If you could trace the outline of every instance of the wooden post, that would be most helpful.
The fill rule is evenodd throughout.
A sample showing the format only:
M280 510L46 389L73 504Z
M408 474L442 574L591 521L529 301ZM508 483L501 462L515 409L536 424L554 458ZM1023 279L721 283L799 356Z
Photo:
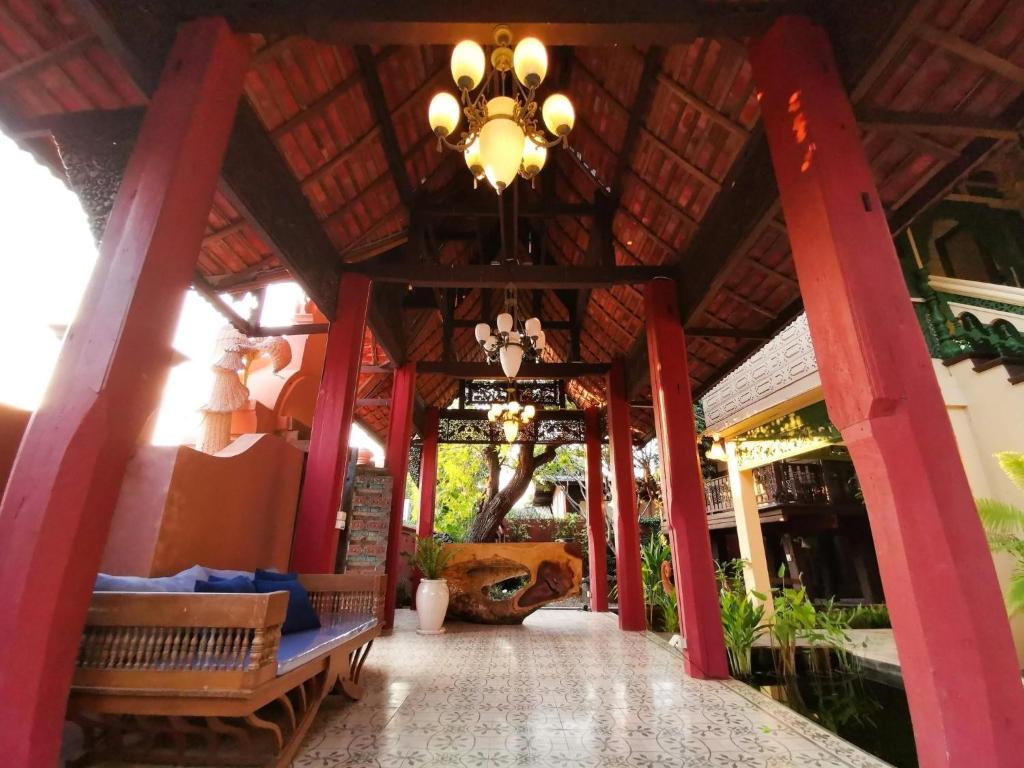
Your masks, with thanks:
M422 452L419 489L420 493L420 501L417 531L418 537L422 538L432 536L434 531L437 473L439 414L439 409L431 407L426 410L424 416L424 434L422 442Z
M417 525L417 538L433 537L436 501L439 413L438 408L427 408L424 415L424 433L422 443L419 490L421 495ZM412 608L416 609L416 595L421 575L416 571L413 575L411 587Z
M863 490L898 648L922 767L978 765L994 768L1020 765L1024 732L1024 692L996 576L932 366L899 266L883 208L860 139L858 127L836 68L826 33L803 17L783 17L750 46L750 59L760 94L760 105L830 417L850 450Z
M616 520L616 556L619 623L620 629L630 631L642 631L646 629L645 609L641 575L639 528L633 462L632 432L626 389L623 359L618 358L612 363L607 382L608 423L613 495Z
M146 420L159 404L180 308L192 278L249 58L247 44L232 34L223 20L203 19L181 27L144 120L107 224L97 262L77 316L68 332L43 403L25 431L0 510L0 612L5 629L0 634L0 750L4 764L14 766L56 766L68 691L87 609L125 469Z
M392 628L394 624L397 583L401 562L400 553L409 446L411 441L412 421L416 392L415 388L416 370L414 362L407 362L394 372L393 379L390 420L386 448L385 463L392 480L391 510L386 555L387 588L385 604L385 628Z
M765 615L771 615L773 608L770 577L756 496L753 470L740 470L736 454L736 444L730 441L726 445L728 475L733 503L733 509L740 554L744 563L743 570L744 583L747 590L764 595L766 599L761 601L765 608Z
M337 315L329 327L323 370L314 411L309 450L296 522L291 561L292 570L309 573L328 573L334 571L338 544L337 520L348 453L350 433L356 399L371 281L360 275L344 273L340 282Z
M596 408L591 407L584 410L586 433L586 467L588 552L589 560L590 606L593 612L608 612L608 604L607 565L605 528L603 480L601 451L602 445L599 414Z
M711 553L704 494L704 485L697 453L697 442L684 333L678 314L676 282L666 279L652 280L645 286L644 297L649 366L662 478L662 496L671 537L673 565L681 623L685 631L684 668L690 676L700 678L726 678L729 674L719 608L718 593Z

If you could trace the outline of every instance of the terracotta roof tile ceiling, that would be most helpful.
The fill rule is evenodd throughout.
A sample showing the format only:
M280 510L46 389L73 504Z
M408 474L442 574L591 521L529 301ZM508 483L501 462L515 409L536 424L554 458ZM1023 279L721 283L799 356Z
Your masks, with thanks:
M755 220L734 222L745 234L728 254L693 253L691 246L736 182L761 137L757 96L742 39L700 38L673 47L567 46L550 39L551 65L542 93L561 89L572 98L577 114L570 152L555 149L533 187L520 181L515 206L549 208L517 220L515 260L577 266L592 260L591 235L595 217L557 206L611 200L611 256L618 265L679 265L681 276L701 275L711 257L718 259L705 291L684 307L687 325L760 333L778 326L799 309L799 293L780 207L769 203ZM447 45L350 45L270 32L247 36L254 54L243 92L337 253L338 264L374 259L460 265L498 260L501 246L497 198L488 189L477 190L456 153L438 153L426 119L428 101L439 88L451 89ZM864 133L864 143L886 211L897 229L943 195L998 147L998 138L973 163L962 160L988 133L963 126L987 121L1014 126L1020 119L1024 72L1024 4L1010 0L900 0L888 19L848 8L827 19ZM62 114L144 106L146 88L107 32L78 12L85 3L0 0L0 127L60 174L59 158L37 127ZM588 291L520 291L520 313L550 323L545 361L567 361L577 352L583 361L606 362L616 355L633 359L643 343L643 303L637 287L618 286ZM471 323L492 320L504 303L500 289L408 290L397 311L406 360L480 360ZM288 277L288 269L224 193L216 194L198 261L199 271L219 290L238 292ZM694 392L701 393L753 351L758 342L739 338L695 336L688 341ZM433 373L416 382L420 404L444 406L457 396L457 380ZM576 405L601 405L604 397L601 376L568 381L567 392ZM359 399L379 403L391 395L388 373L361 375ZM358 406L357 418L379 436L386 432L388 408L373 404ZM368 333L364 354L368 366L386 362L385 353ZM650 411L634 410L639 432L651 434ZM959 161L964 168L945 187L942 173ZM446 332L443 319L450 314L455 326ZM631 394L644 401L643 386Z

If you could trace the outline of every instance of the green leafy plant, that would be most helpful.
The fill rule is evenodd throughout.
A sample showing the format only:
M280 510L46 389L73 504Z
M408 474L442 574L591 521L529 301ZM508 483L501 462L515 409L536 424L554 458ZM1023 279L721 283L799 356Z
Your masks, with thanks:
M891 628L891 622L887 606L883 604L869 604L849 607L829 606L828 611L831 618L841 622L849 629L874 629Z
M671 551L665 534L658 533L641 546L641 576L648 629L673 632L678 631L678 610L675 598L665 593L661 580L662 564L671 560ZM669 616L664 615L668 606Z
M764 614L763 602L767 596L752 591L748 594L744 586L742 572L745 561L737 559L716 564L716 575L719 586L719 599L724 638L730 666L734 677L750 677L752 673L752 650L755 643L769 628L763 624ZM759 602L755 603L750 597L755 597Z
M1008 613L1014 615L1024 610L1024 509L992 499L977 499L977 508L987 535L990 549L994 552L1005 552L1014 559L1014 567L1004 596ZM1018 488L1024 491L1024 453L1014 452L1002 452L995 455L1002 469Z
M452 558L454 554L442 543L437 541L431 536L418 539L415 552L406 554L406 558L410 565L418 570L424 579L433 580L439 579Z

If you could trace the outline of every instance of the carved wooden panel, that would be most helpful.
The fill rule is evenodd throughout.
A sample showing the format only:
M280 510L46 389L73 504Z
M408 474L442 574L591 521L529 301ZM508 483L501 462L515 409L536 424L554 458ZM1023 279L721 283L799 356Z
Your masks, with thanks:
M816 371L817 365L805 313L801 314L757 352L723 379L705 395L701 402L707 424L716 424L726 420L732 415Z

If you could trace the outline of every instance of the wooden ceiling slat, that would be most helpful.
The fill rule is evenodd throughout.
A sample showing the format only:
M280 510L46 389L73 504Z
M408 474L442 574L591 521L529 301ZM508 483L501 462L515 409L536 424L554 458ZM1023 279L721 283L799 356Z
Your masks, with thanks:
M948 31L939 29L928 23L921 23L916 30L916 34L924 40L945 50L972 64L996 74L1020 86L1024 86L1024 68L1003 57L997 55L982 46L976 45Z

